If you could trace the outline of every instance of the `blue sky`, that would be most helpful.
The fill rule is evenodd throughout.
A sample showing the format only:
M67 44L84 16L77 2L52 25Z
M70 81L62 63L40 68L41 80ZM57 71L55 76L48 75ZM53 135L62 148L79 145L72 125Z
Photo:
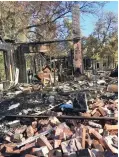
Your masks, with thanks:
M97 19L95 19L97 18L91 15L86 16L82 15L83 18L80 19L80 22L82 30L82 34L83 36L87 36L93 32L94 26ZM104 13L105 12L111 11L118 14L118 1L109 1L109 3L107 3L103 9Z

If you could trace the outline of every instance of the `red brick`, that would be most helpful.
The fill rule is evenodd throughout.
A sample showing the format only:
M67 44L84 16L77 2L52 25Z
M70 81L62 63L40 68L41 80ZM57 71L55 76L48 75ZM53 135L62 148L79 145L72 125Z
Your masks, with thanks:
M13 136L13 133L12 132L8 132L5 134L11 137Z
M25 157L38 157L30 154L26 154Z
M93 129L89 129L89 134L91 134L99 141L101 145L105 148L105 146L104 141L102 137L97 131Z
M19 149L15 149L15 148L11 146L5 145L5 153L15 154L19 154L20 152L20 150Z
M97 110L93 115L93 117L100 117L101 115Z
M34 130L34 135L38 130L36 127Z
M91 115L94 115L96 113L97 109L96 107L92 112L91 110Z
M24 133L27 128L27 126L25 125L21 127L16 129L15 132L15 134L20 134Z
M49 150L52 150L54 148L52 146L46 137L47 136L43 136L43 135L39 137L37 141L38 145L41 146L47 146Z
M89 113L81 113L81 116L87 117L91 117L91 114Z
M97 99L96 103L92 104L96 107L100 107L104 106L104 104L103 100Z
M50 122L47 120L39 120L38 122L38 126L45 125L46 125Z
M49 121L51 125L55 125L60 124L60 121L55 117L51 117L50 116Z
M82 148L85 149L85 144L86 132L86 128L83 128L82 133Z
M64 139L65 139L73 135L73 134L69 127L64 123L63 123L59 125L58 125L55 130L55 136L59 138L57 139L61 139L59 140Z
M114 113L114 117L118 117L118 111L115 110Z
M20 149L20 152L27 150L36 146L35 142L32 143L28 144L27 144Z
M104 129L108 131L114 130L118 130L118 125L113 125L105 124Z
M112 142L113 143L111 139L110 141L110 137L105 137L104 140L107 150L109 150L113 153L119 154L118 153L118 149L112 146Z
M89 130L89 134L91 134L99 140L100 139L102 139L102 137L98 132L91 128Z
M54 140L54 148L58 148L60 146L61 142L61 140Z
M28 126L26 130L27 136L28 137L32 137L34 134L34 128L33 130L32 126Z
M93 144L94 148L98 149L100 152L104 152L104 148L102 146L97 140L93 140Z
M103 108L99 107L98 110L100 112L101 116L106 116L107 115L105 111L104 112Z
M118 85L112 84L113 85L108 85L107 90L109 92L118 92Z
M5 136L5 140L8 142L11 142L11 137L9 136Z
M38 135L40 133L36 132L35 131L35 135Z
M36 129L37 125L37 121L33 121L32 124L32 128L35 129Z

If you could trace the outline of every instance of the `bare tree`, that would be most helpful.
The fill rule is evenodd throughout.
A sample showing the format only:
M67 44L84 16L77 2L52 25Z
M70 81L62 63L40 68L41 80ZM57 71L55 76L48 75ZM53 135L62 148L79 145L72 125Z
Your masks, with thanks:
M71 16L71 12L72 6L76 3L80 5L80 10L82 14L96 14L97 10L102 8L105 4L105 2L99 2L91 1L93 2L85 1L87 2L81 1L82 2L60 1L36 1L38 2L32 1L23 1L7 2L1 1L0 4L0 22L1 26L0 31L1 29L1 34L6 37L6 36L10 38L15 40L19 39L19 35L22 34L27 34L29 33L35 36L37 33L37 37L46 38L46 35L54 29L55 30L59 21L63 21L63 18L67 16ZM41 30L46 29L46 33L44 30L44 32ZM55 35L51 35L53 39ZM42 31L38 31L38 29L40 30ZM58 26L59 28L59 23ZM37 32L36 30L37 27Z
M104 44L110 35L114 33L112 32L117 32L118 26L117 21L118 23L118 19L116 14L112 12L106 12L108 13L103 13L102 16L100 16L96 24L95 29L93 35L97 37L98 37L98 39L102 42L100 43Z

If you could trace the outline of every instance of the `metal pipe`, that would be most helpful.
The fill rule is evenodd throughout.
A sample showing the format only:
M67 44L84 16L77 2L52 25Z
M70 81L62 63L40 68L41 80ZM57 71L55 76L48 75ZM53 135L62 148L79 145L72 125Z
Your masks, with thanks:
M68 119L81 120L85 120L83 119L90 120L117 120L118 122L118 117L91 117L77 116L54 116L60 119ZM13 117L20 118L40 118L38 119L47 118L51 117L49 116L44 116L40 115L42 116L32 115L5 115L5 117L10 118L15 118Z

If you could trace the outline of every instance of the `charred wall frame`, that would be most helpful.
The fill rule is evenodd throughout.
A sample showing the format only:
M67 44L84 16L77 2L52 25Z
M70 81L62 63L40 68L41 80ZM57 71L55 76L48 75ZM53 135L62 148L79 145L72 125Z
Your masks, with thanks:
M4 41L1 41L0 46L0 50L3 51L4 59L5 72L6 76L6 80L13 81L15 72L14 63L13 54L14 56L14 48L12 44L3 42Z

